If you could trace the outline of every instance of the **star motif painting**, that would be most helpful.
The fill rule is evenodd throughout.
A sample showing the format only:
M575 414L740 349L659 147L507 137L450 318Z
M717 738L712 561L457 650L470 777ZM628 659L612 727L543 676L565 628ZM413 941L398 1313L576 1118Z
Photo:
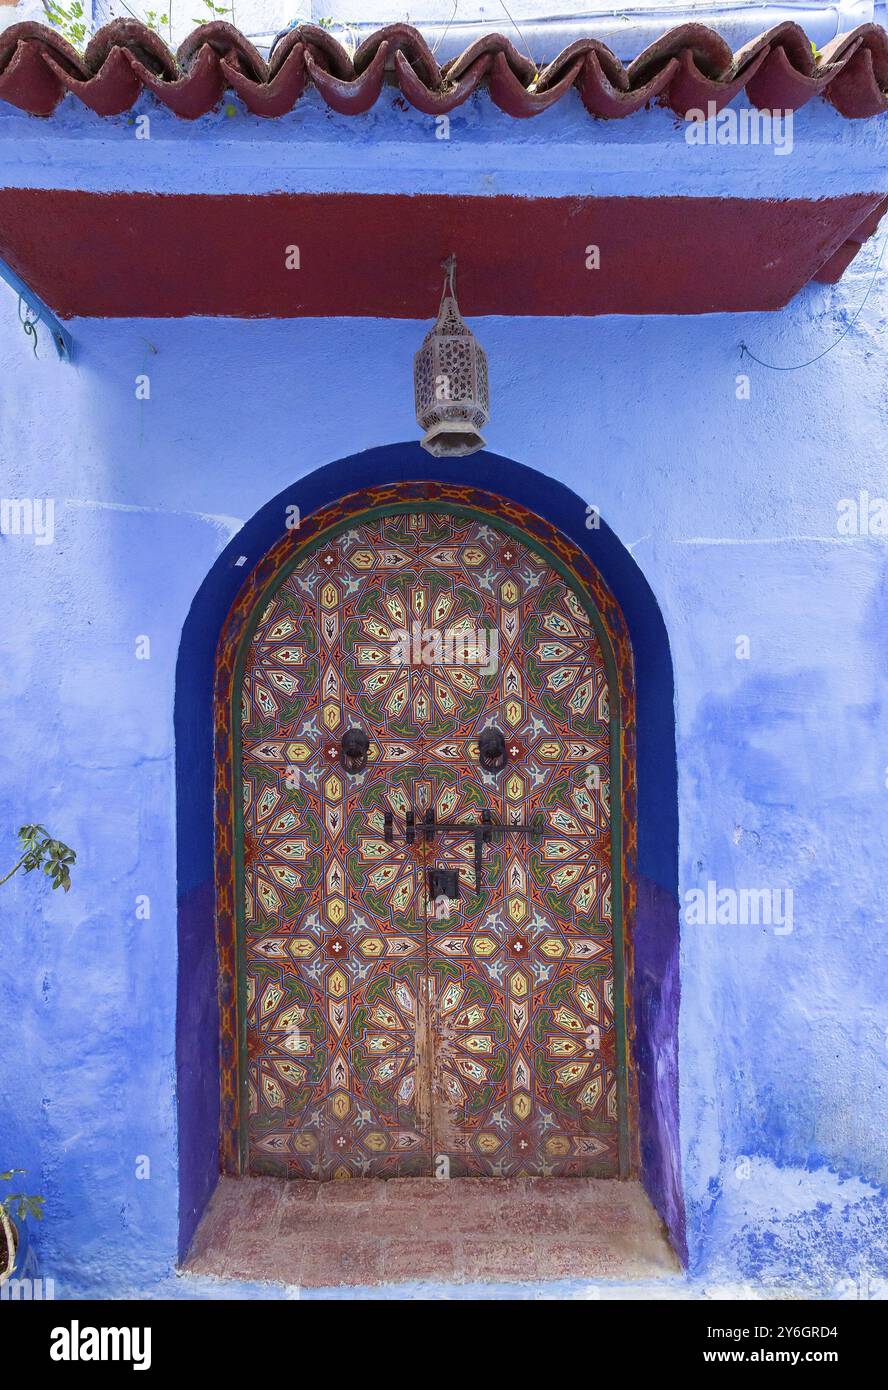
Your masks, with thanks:
M467 514L419 507L346 526L298 559L266 600L243 660L239 728L242 866L238 891L243 933L249 1168L256 1172L315 1178L425 1174L445 1155L452 1175L616 1175L620 1170L620 1120L627 1090L620 1071L625 1023L612 915L615 851L612 831L614 695L593 613L581 592L530 542ZM342 734L355 727L370 739L366 769L346 773L337 757ZM503 734L506 765L490 773L479 763L478 736L488 728ZM430 899L429 870L453 871L445 902Z

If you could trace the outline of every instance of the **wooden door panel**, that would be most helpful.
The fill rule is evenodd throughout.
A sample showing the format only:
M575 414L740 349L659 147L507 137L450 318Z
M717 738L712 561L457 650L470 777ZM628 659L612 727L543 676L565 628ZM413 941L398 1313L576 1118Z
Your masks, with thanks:
M452 1174L616 1174L619 1130L611 879L610 718L607 675L592 622L572 587L530 546L475 518L419 510L351 525L297 564L262 614L245 667L242 714L244 867L242 900L250 1096L249 1149L252 1170L315 1177L431 1173L445 1157ZM438 824L534 825L540 833L497 835L483 845L480 880L472 832L440 830L427 841L422 825L429 810ZM371 739L367 767L353 774L339 766L340 739L348 727L361 727ZM506 736L507 766L496 773L479 765L478 734L494 726ZM429 870L457 870L460 897L447 905L429 900Z
M403 844L388 847L383 838L384 809L402 812L413 794L412 748L382 725L373 728L367 769L348 774L339 761L344 730L362 722L355 709L366 674L349 625L361 583L341 563L340 552L329 547L299 563L262 614L245 667L241 724L244 812L243 914L248 1075L248 1150L250 1171L316 1178L407 1175L429 1171L429 1111L416 1105L417 1033L425 1038L425 1024L405 1007L426 961L425 899L422 866Z

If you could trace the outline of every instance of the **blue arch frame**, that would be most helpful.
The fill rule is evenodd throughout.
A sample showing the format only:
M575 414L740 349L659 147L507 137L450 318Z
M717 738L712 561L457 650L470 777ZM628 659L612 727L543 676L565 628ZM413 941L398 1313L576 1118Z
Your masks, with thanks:
M331 463L303 477L262 507L223 550L197 592L184 625L177 663L175 708L178 898L177 1085L179 1136L179 1249L183 1258L217 1180L219 1168L219 1027L214 913L213 698L216 646L224 620L249 571L282 535L286 506L297 505L303 516L362 488L400 481L470 483L525 506L556 526L590 557L622 608L632 642L636 681L638 817L638 902L634 930L634 1019L643 1182L681 1258L687 1258L679 1156L677 1046L678 1001L678 813L672 665L666 628L653 593L634 559L602 519L599 528L587 529L587 504L566 486L531 468L485 451L466 461L433 459L415 443L380 447ZM245 554L247 567L235 563Z

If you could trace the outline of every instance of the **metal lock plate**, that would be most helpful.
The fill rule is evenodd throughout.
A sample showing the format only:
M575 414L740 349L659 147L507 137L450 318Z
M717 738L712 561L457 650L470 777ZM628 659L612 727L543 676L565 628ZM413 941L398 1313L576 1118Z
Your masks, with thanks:
M428 871L428 896L433 901L441 897L452 900L459 899L460 891L458 871L435 868Z

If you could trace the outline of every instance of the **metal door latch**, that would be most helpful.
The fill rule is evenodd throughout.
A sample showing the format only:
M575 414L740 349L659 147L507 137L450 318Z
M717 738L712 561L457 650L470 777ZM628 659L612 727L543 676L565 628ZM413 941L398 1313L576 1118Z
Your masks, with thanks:
M474 892L482 889L483 845L501 841L507 835L523 835L534 845L539 844L545 828L543 817L538 814L532 822L506 823L494 821L489 809L482 809L479 822L440 821L436 819L434 808L429 807L419 814L412 808L405 812L403 835L407 845L414 845L418 840L431 844L439 837L446 839L472 838L474 851ZM383 833L386 844L394 844L395 830L393 811L386 808L383 813ZM457 892L450 896L454 898L459 896Z

